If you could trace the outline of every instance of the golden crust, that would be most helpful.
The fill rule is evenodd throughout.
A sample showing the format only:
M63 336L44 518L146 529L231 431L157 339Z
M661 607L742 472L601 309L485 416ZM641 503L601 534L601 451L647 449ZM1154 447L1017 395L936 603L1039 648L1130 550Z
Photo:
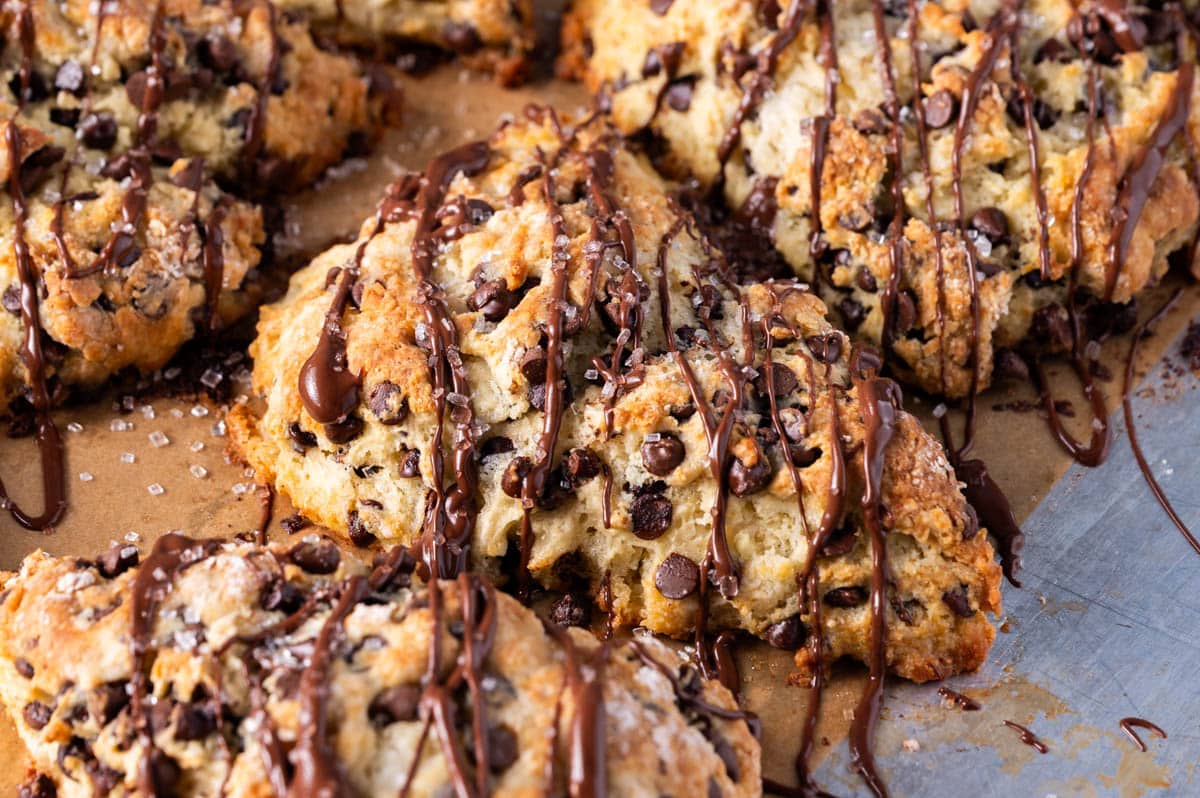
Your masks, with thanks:
M246 644L226 642L265 630L285 618L284 611L262 609L267 595L286 581L304 596L333 591L364 568L347 558L327 577L305 573L282 548L227 543L179 574L159 604L150 638L148 695L155 701L155 745L178 768L175 795L272 795L259 728L263 721L251 703L251 671L260 679L266 714L277 738L289 746L298 736L300 715L296 678L311 658L312 640L330 616L333 599L318 600L315 611L290 634L279 634L248 658ZM138 795L136 770L144 749L132 729L127 690L132 665L129 642L134 568L110 579L91 562L37 552L0 586L0 695L38 769L55 781L60 797L90 796L96 784L112 785L110 795ZM395 796L413 760L422 723L418 718L379 719L372 702L384 689L419 683L426 670L434 623L425 589L389 588L355 607L345 618L329 674L326 707L329 746L358 795ZM651 798L663 794L708 794L710 780L726 796L760 796L760 751L745 722L712 717L706 733L700 718L682 713L668 679L625 644L613 646L603 673L608 782L614 793ZM567 668L563 644L545 630L534 614L507 595L490 592L496 618L494 638L480 671L488 723L514 738L515 757L493 770L492 795L545 796L564 786L571 728L578 710L570 691L562 692ZM449 775L440 744L431 739L422 747L411 796L438 796ZM442 582L442 662L453 663L462 651L452 623L462 616L460 583ZM702 698L718 708L736 709L735 701L719 683L700 680ZM652 639L640 639L640 647L670 671L679 666L676 655ZM577 629L570 637L581 656L594 657L600 644ZM468 720L457 744L471 767ZM557 783L546 789L551 757ZM219 697L222 713L214 715L214 697Z
M1020 47L1021 72L1041 104L1035 108L1041 184L1047 202L1050 285L1038 281L1040 228L1025 130L1006 44L989 81L983 82L960 157L964 219L987 207L1002 211L1010 232L1001 240L974 238L979 254L978 388L990 383L994 349L1019 345L1030 333L1035 310L1061 301L1072 260L1072 209L1086 158L1087 70L1066 32L1078 4L1066 0L1034 0L1023 5ZM774 34L749 0L708 3L676 2L660 17L645 0L576 0L564 24L560 70L610 97L613 117L625 134L648 128L665 143L662 165L711 185L719 173L718 147L754 74L753 57L765 50ZM973 387L971 339L975 331L964 265L966 243L954 228L954 125L970 75L993 45L987 23L969 18L964 2L928 2L919 4L918 34L923 45L921 98L947 91L953 100L947 122L930 130L928 147L935 214L948 229L941 234L946 273L939 290L913 102L912 60L903 13L885 18L902 121L902 187L907 216L897 288L914 310L897 314L909 326L894 331L896 363L921 389L954 397L967 396ZM862 0L832 4L840 80L821 181L823 238L830 254L822 294L860 336L877 344L884 338L881 298L893 268L883 233L891 218L891 146L880 51L876 44L872 3ZM740 139L724 168L724 197L731 207L740 207L760 179L778 178L778 213L770 230L776 247L800 276L812 280L810 174L814 119L825 111L825 68L819 58L820 28L810 13L780 57L768 90L740 128ZM1078 277L1083 296L1104 297L1114 235L1119 233L1122 184L1169 110L1183 71L1173 66L1172 43L1154 43L1098 65L1104 118L1096 123L1096 157L1079 212L1084 254ZM1110 300L1125 303L1166 273L1168 256L1193 240L1200 225L1200 192L1188 160L1200 145L1200 81L1193 81L1186 133L1170 145L1133 232ZM690 84L690 102L678 109L659 100L667 69L642 71L651 50L681 46L675 77ZM1039 55L1052 38L1061 47L1054 56ZM749 72L734 72L739 58L750 63ZM1189 44L1179 60L1196 60ZM1036 341L1051 349L1061 342Z
M660 564L672 553L699 564L706 556L716 484L708 463L704 420L674 357L667 352L666 334L677 342L705 402L729 386L716 353L705 344L701 310L710 314L722 351L744 357L743 317L753 329L755 376L733 429L730 452L745 470L765 459L768 480L729 500L726 537L741 568L741 593L712 601L713 623L764 634L770 625L802 615L796 583L813 554L808 540L829 505L836 444L846 457L846 510L839 527L859 539L850 552L816 560L824 589L864 586L870 569L860 510L863 427L849 366L849 343L827 323L819 298L791 284L760 284L738 289L720 279L714 254L686 223L649 166L616 143L602 121L571 129L563 145L549 120L511 122L492 136L487 169L451 181L446 198L485 202L491 211L466 234L440 245L432 278L445 298L458 334L482 458L473 553L485 568L518 546L523 504L503 491L503 475L517 456L535 458L543 419L520 363L539 344L548 321L554 236L540 181L526 185L520 205L508 201L516 178L543 156L556 159L553 188L563 217L569 300L576 310L587 305L594 207L587 186L589 152L608 151L615 167L607 193L629 223L637 258L633 270L619 258L620 246L604 247L587 329L565 339L564 367L575 397L563 414L551 479L565 490L533 508L529 569L546 584L557 584L568 561L598 595L607 574L616 620L682 637L694 624L698 598L667 599L655 584ZM412 542L420 533L430 476L429 446L437 414L425 352L415 343L423 321L411 256L414 221L392 221L376 235L370 219L355 243L333 248L295 275L285 299L263 309L253 354L253 389L264 401L238 407L228 416L232 438L244 458L313 521L346 533L351 520L382 540ZM919 680L978 667L993 635L985 614L999 611L999 572L985 535L977 532L940 446L904 414L884 460L883 503L890 511L887 549L900 613L889 609L889 663L900 674ZM346 267L363 242L358 307L343 314L349 370L362 376L357 410L362 432L339 443L307 413L297 387L300 369L313 350L333 294L326 286L331 267ZM607 361L615 331L601 324L618 297L638 296L642 371L614 395L596 371ZM812 461L796 471L804 503L802 515L766 399L762 319L773 319L772 369L787 368L776 400L801 426L792 452ZM868 641L862 605L828 608L823 629L827 656L861 656ZM502 318L490 322L468 304L478 285L502 276L517 298ZM648 470L641 448L665 435L678 437L686 456L659 475ZM408 415L397 423L383 424L369 398L386 381L407 401ZM565 477L560 458L575 450L610 470L611 484L595 469L579 478ZM639 537L634 509L651 501L670 510L671 520ZM661 254L669 293L671 330L663 331L657 269ZM965 612L955 615L942 595L963 589L968 600ZM814 336L829 340L830 366L813 358ZM403 477L413 449L420 452L421 477ZM835 411L841 435L831 442Z

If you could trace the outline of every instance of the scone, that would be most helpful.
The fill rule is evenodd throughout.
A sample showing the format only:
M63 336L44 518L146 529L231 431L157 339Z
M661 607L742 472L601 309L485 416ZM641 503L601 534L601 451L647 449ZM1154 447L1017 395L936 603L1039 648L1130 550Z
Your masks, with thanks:
M456 55L466 64L493 72L500 83L507 86L518 84L527 77L530 54L535 42L533 0L389 0L385 2L364 2L360 0L275 0L278 8L302 13L315 24L316 29L344 44L378 50L383 43L429 46Z
M261 209L243 200L305 184L376 134L389 110L355 60L317 50L306 28L265 3L240 5L131 0L118 3L12 3L0 10L0 26L9 44L0 53L0 76L7 87L0 109L6 145L0 155L0 180L7 191L0 204L0 285L5 313L0 314L0 406L6 406L37 383L25 331L40 326L42 377L52 395L57 386L93 386L126 367L148 372L161 366L185 340L237 318L254 305L257 285L254 274L265 239Z
M1197 4L1131 6L1088 0L885 2L575 0L564 26L563 72L583 77L627 135L641 134L664 169L719 194L746 237L771 238L783 259L837 310L846 329L885 348L903 374L926 391L956 397L971 395L992 380L995 352L1024 344L1040 351L1073 347L1081 357L1088 338L1126 318L1110 303L1127 303L1164 274L1174 253L1200 276L1194 243L1198 225L1200 86L1195 77ZM1078 316L1083 331L1072 337L1068 311Z
M569 124L547 109L533 109L483 141L456 149L394 184L355 242L332 248L294 276L284 300L262 309L252 383L261 400L236 407L227 421L243 458L309 517L361 544L432 539L444 542L441 574L470 565L558 587L581 578L617 621L680 637L704 629L742 628L792 650L803 646L823 602L819 631L799 659L869 656L872 629L886 623L887 663L898 674L924 681L979 666L995 633L984 614L997 611L999 568L939 446L899 405L899 390L871 374L877 364L825 321L822 301L799 285L782 283L736 286L720 253L702 238L647 162L627 151L602 117ZM812 574L821 585L802 603L800 586ZM880 517L878 541L868 528L873 513Z
M0 601L0 695L39 771L30 784L33 795L330 796L564 795L629 795L761 796L759 746L729 693L651 638L601 644L584 632L550 626L484 580L469 575L419 588L410 586L413 560L384 558L374 570L340 556L334 543L315 537L296 540L288 548L194 540L172 533L159 540L139 567L137 547L120 545L93 561L34 553L3 583Z

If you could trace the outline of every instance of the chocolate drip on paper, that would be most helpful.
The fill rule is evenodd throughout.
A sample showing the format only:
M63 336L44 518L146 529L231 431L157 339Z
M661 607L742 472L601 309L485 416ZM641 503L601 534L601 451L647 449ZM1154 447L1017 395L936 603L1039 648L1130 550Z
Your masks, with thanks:
M1012 729L1018 733L1021 742L1033 748L1040 754L1044 754L1048 752L1048 748L1037 736L1034 732L1021 724L1009 720L1005 720L1003 725Z
M1124 717L1119 722L1119 726L1130 738L1141 752L1147 752L1147 747L1134 728L1141 728L1149 731L1162 739L1167 739L1167 733L1157 725L1150 721L1139 717Z

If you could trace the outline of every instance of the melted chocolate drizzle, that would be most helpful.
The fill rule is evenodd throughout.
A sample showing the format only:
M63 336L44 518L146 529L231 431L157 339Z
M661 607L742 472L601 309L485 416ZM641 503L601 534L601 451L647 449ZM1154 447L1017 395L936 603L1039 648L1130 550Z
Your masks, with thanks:
M1040 754L1046 754L1049 749L1037 736L1033 731L1018 723L1009 720L1005 720L1003 725L1012 729L1018 733L1021 742L1033 748Z
M1119 722L1119 726L1131 739L1141 752L1147 752L1147 747L1136 731L1134 727L1141 728L1149 731L1161 739L1167 739L1167 733L1157 725L1152 722L1142 718L1136 717L1124 717Z

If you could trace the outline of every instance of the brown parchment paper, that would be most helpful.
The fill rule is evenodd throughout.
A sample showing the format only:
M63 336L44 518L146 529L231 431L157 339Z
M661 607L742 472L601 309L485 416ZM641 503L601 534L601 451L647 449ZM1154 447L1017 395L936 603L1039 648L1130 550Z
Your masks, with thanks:
M262 508L252 475L227 456L219 406L162 398L122 416L113 409L111 395L104 394L91 404L63 409L55 414L65 439L70 510L54 532L31 534L0 513L0 569L15 569L25 555L39 547L56 554L94 555L119 539L136 541L145 551L157 536L177 528L193 535L227 536L256 529ZM387 135L372 157L343 164L315 188L287 203L287 228L276 249L284 259L297 259L354 234L387 183L403 169L421 169L431 156L456 144L488 136L503 114L519 114L529 102L549 103L566 112L585 106L587 98L579 86L549 81L510 91L499 90L489 79L447 65L424 77L403 79L406 107L404 127ZM1029 385L1001 385L980 397L976 451L1008 494L1019 519L1024 519L1071 464L1037 412L994 411L995 405L1036 398ZM764 775L789 783L807 690L787 684L791 657L754 643L738 653L747 707L759 713L763 721ZM825 692L814 761L844 739L863 678L861 672L849 669L835 673ZM0 438L0 475L13 496L34 508L40 501L40 473L32 440ZM1190 286L1181 301L1140 346L1139 375L1152 367L1200 309L1200 290ZM0 771L0 796L13 796L26 771L24 751L8 718L0 711L0 760L10 764ZM1067 423L1084 437L1086 406L1068 369L1054 364L1050 374L1057 396L1071 399L1079 415ZM1103 358L1116 376L1103 386L1113 407L1119 404L1120 376L1129 342L1128 336L1106 344ZM1045 712L1052 698L1032 686L1006 687L1007 699L1017 709L1026 706ZM905 403L936 435L932 401L909 395ZM282 497L276 502L271 537L285 537L277 522L292 510ZM1163 301L1167 287L1153 291L1141 303L1144 316ZM880 734L887 734L887 707Z

